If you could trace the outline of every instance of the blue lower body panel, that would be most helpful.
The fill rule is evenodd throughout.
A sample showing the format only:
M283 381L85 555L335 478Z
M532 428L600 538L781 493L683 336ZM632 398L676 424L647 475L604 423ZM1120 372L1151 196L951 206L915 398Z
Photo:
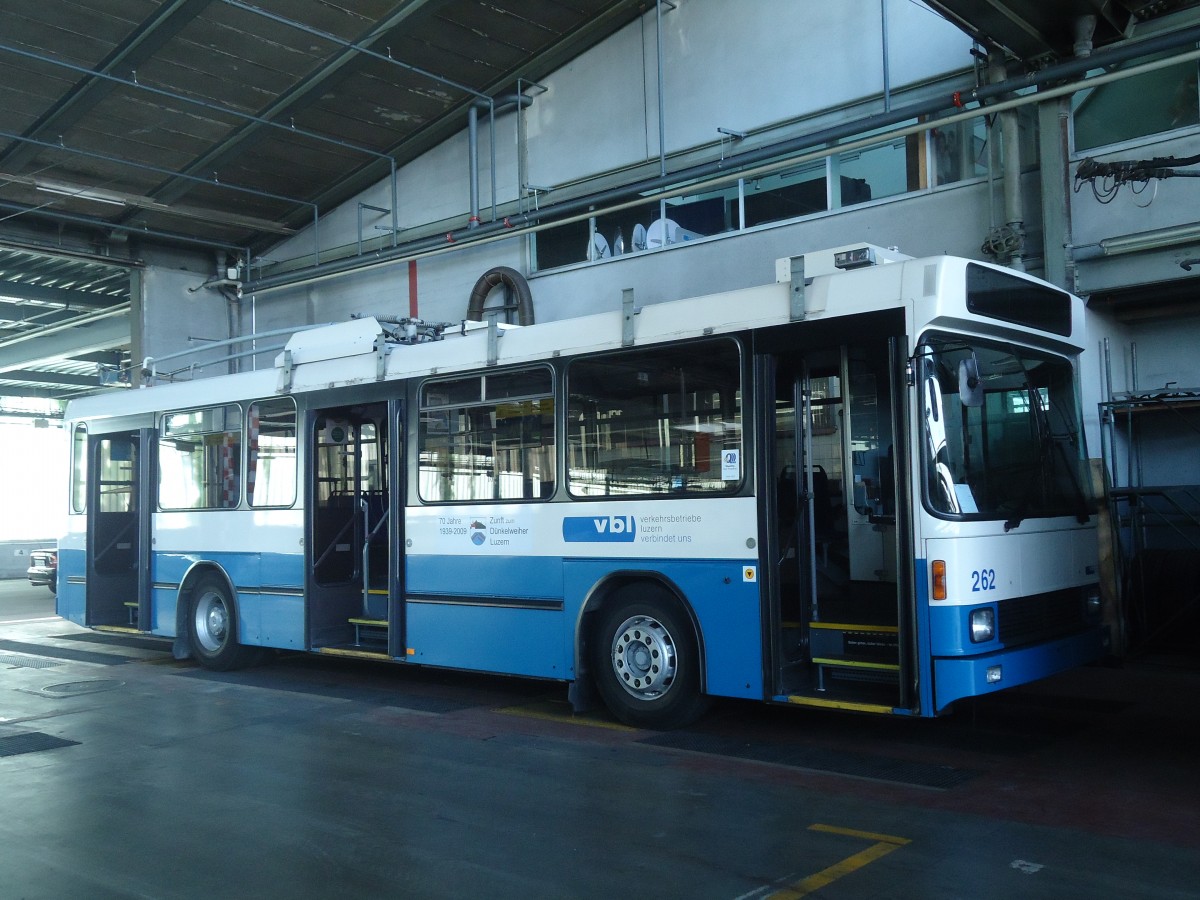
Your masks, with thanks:
M247 645L294 649L306 647L304 605L302 593L304 566L303 557L297 554L220 553L202 554L161 553L155 555L150 632L167 638L176 636L179 587L193 565L199 562L212 563L220 567L233 583L239 615L238 624L238 641Z
M1098 627L1066 637L1017 649L1002 650L977 656L933 659L933 671L935 712L941 712L956 700L1000 691L1031 682L1095 661L1102 656L1108 645L1106 630ZM999 680L988 682L988 670L999 666Z
M86 584L84 580L86 569L86 556L82 549L68 549L60 547L58 563L58 579L56 597L56 614L65 619L79 625L84 625L86 620Z
M700 630L705 688L710 694L757 699L763 698L761 618L755 560L582 559L542 557L471 558L429 555L406 558L406 641L409 661L429 665L569 680L576 678L576 638L583 608L599 584L616 573L645 578L660 576L674 586L690 607Z
M562 609L531 609L432 601L407 604L406 642L410 661L426 665L557 679L574 678L570 634Z

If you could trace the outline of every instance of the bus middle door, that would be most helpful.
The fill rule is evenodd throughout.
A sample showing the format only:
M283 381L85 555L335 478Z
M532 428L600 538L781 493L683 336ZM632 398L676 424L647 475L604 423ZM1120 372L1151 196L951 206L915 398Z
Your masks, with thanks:
M319 410L314 413L309 459L309 533L308 623L311 648L324 652L389 657L389 529L392 508L388 489L387 408L384 402Z

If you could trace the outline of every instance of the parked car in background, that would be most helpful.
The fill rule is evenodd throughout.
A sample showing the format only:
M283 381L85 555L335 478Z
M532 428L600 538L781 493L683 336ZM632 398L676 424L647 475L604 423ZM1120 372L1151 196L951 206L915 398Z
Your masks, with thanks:
M27 571L28 580L34 585L47 585L52 592L56 593L58 560L56 547L30 551L30 565Z

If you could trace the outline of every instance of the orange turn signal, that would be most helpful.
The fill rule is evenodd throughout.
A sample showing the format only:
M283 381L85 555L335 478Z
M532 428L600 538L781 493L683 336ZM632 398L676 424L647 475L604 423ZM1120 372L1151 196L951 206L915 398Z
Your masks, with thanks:
M933 560L931 568L932 576L932 600L945 600L947 596L946 579L946 563L942 560Z

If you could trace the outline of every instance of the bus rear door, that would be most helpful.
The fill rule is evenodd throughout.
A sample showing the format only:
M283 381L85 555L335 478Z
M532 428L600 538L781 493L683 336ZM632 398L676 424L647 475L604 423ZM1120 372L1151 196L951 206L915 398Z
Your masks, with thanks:
M90 435L88 463L87 543L86 624L93 627L124 630L150 630L149 615L150 571L149 510L145 488L149 475L149 449L152 445L152 432L145 429Z

